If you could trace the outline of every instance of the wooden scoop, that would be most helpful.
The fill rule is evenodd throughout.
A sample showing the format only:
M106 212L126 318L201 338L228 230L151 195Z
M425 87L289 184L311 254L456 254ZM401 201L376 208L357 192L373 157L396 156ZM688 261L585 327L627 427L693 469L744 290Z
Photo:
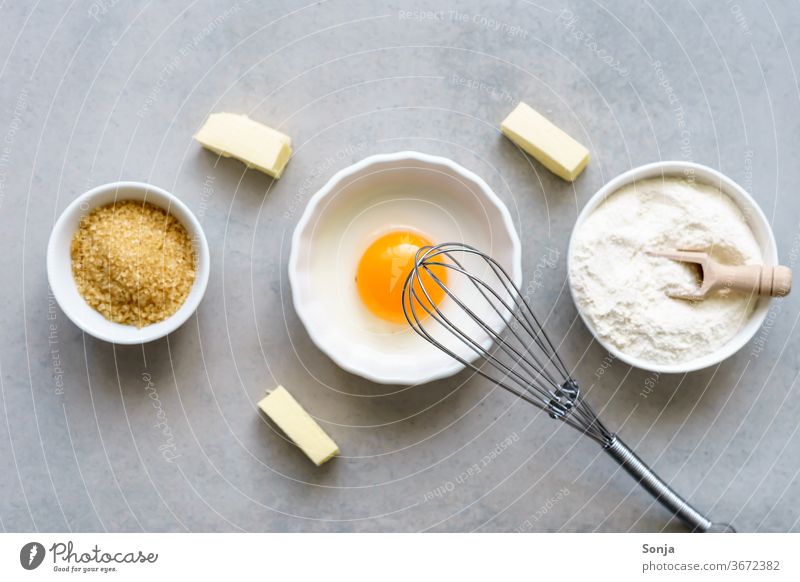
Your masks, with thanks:
M761 296L770 296L777 297L786 295L790 292L792 273L791 269L785 266L748 265L736 266L721 265L705 252L677 250L652 250L646 252L650 255L664 257L675 261L698 264L701 268L702 276L702 282L698 290L693 293L669 293L669 297L691 300L701 300L706 298L708 294L715 290L728 288L746 293L755 293Z

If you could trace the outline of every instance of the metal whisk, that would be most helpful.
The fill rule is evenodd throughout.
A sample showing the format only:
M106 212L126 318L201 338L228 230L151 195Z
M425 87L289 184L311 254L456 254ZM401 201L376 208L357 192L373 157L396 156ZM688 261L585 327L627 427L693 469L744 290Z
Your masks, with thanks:
M418 250L413 269L404 283L403 306L406 319L416 332L435 346L485 378L597 441L610 456L673 514L685 522L692 531L734 531L730 525L713 523L683 499L609 429L602 422L584 397L531 308L509 275L493 258L470 246L457 243L445 243ZM446 295L442 310L431 298L432 286L438 286Z

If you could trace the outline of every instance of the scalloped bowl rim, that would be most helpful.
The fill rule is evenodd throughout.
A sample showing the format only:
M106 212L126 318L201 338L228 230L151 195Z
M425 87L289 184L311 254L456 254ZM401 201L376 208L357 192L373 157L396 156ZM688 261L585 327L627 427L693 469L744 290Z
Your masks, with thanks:
M356 365L345 357L347 349L329 340L329 335L323 332L308 312L298 290L301 272L298 266L302 235L316 216L322 202L337 190L338 185L346 179L361 173L378 164L408 161L420 162L434 166L444 166L464 180L475 184L483 199L499 212L502 226L512 243L511 256L511 277L519 287L521 279L521 244L508 208L484 180L474 173L448 158L412 151L402 151L397 153L372 155L338 171L311 197L293 232L288 270L293 302L295 310L314 344L344 370L374 382L384 384L411 385L422 384L451 376L463 370L465 366L442 352L442 365L435 370L418 368L394 375ZM437 349L429 345L428 349Z

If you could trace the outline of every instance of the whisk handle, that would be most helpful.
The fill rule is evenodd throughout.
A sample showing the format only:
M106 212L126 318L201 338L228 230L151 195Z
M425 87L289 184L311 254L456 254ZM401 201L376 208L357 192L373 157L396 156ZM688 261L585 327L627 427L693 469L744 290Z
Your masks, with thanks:
M618 437L614 436L609 444L603 449L644 488L649 492L663 505L670 511L697 532L707 532L712 526L712 522L705 517L680 496L666 483L643 461L636 455L634 451L622 442Z

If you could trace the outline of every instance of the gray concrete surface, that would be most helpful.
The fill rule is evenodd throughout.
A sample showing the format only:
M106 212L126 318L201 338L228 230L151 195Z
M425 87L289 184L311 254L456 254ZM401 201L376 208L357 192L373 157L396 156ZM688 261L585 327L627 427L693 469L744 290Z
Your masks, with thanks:
M484 177L510 207L524 244L524 265L537 310L555 311L551 330L605 417L668 481L713 517L748 531L800 531L800 436L798 432L798 293L775 303L757 340L719 367L683 376L658 377L610 360L578 320L566 288L565 251L572 223L586 200L608 179L633 166L660 159L690 159L720 169L750 190L772 222L783 261L797 268L800 254L799 69L800 15L791 4L699 1L670 3L588 2L286 2L95 2L3 3L0 32L0 244L3 248L0 293L0 526L3 530L216 531L679 531L683 530L588 440L467 375L403 391L369 383L343 372L313 347L290 304L286 267L290 236L307 199L335 171L369 154L411 148L452 158ZM146 180L177 193L202 219L211 247L213 270L207 294L196 316L169 338L141 347L115 347L81 334L52 302L45 275L45 248L50 228L61 210L88 187L117 179ZM292 135L296 156L279 182L203 151L190 138L208 113L221 110L245 112ZM524 157L497 132L498 122L523 98L591 147L593 161L573 187ZM341 445L343 455L319 470L283 441L255 410L255 401L276 382L289 386Z

